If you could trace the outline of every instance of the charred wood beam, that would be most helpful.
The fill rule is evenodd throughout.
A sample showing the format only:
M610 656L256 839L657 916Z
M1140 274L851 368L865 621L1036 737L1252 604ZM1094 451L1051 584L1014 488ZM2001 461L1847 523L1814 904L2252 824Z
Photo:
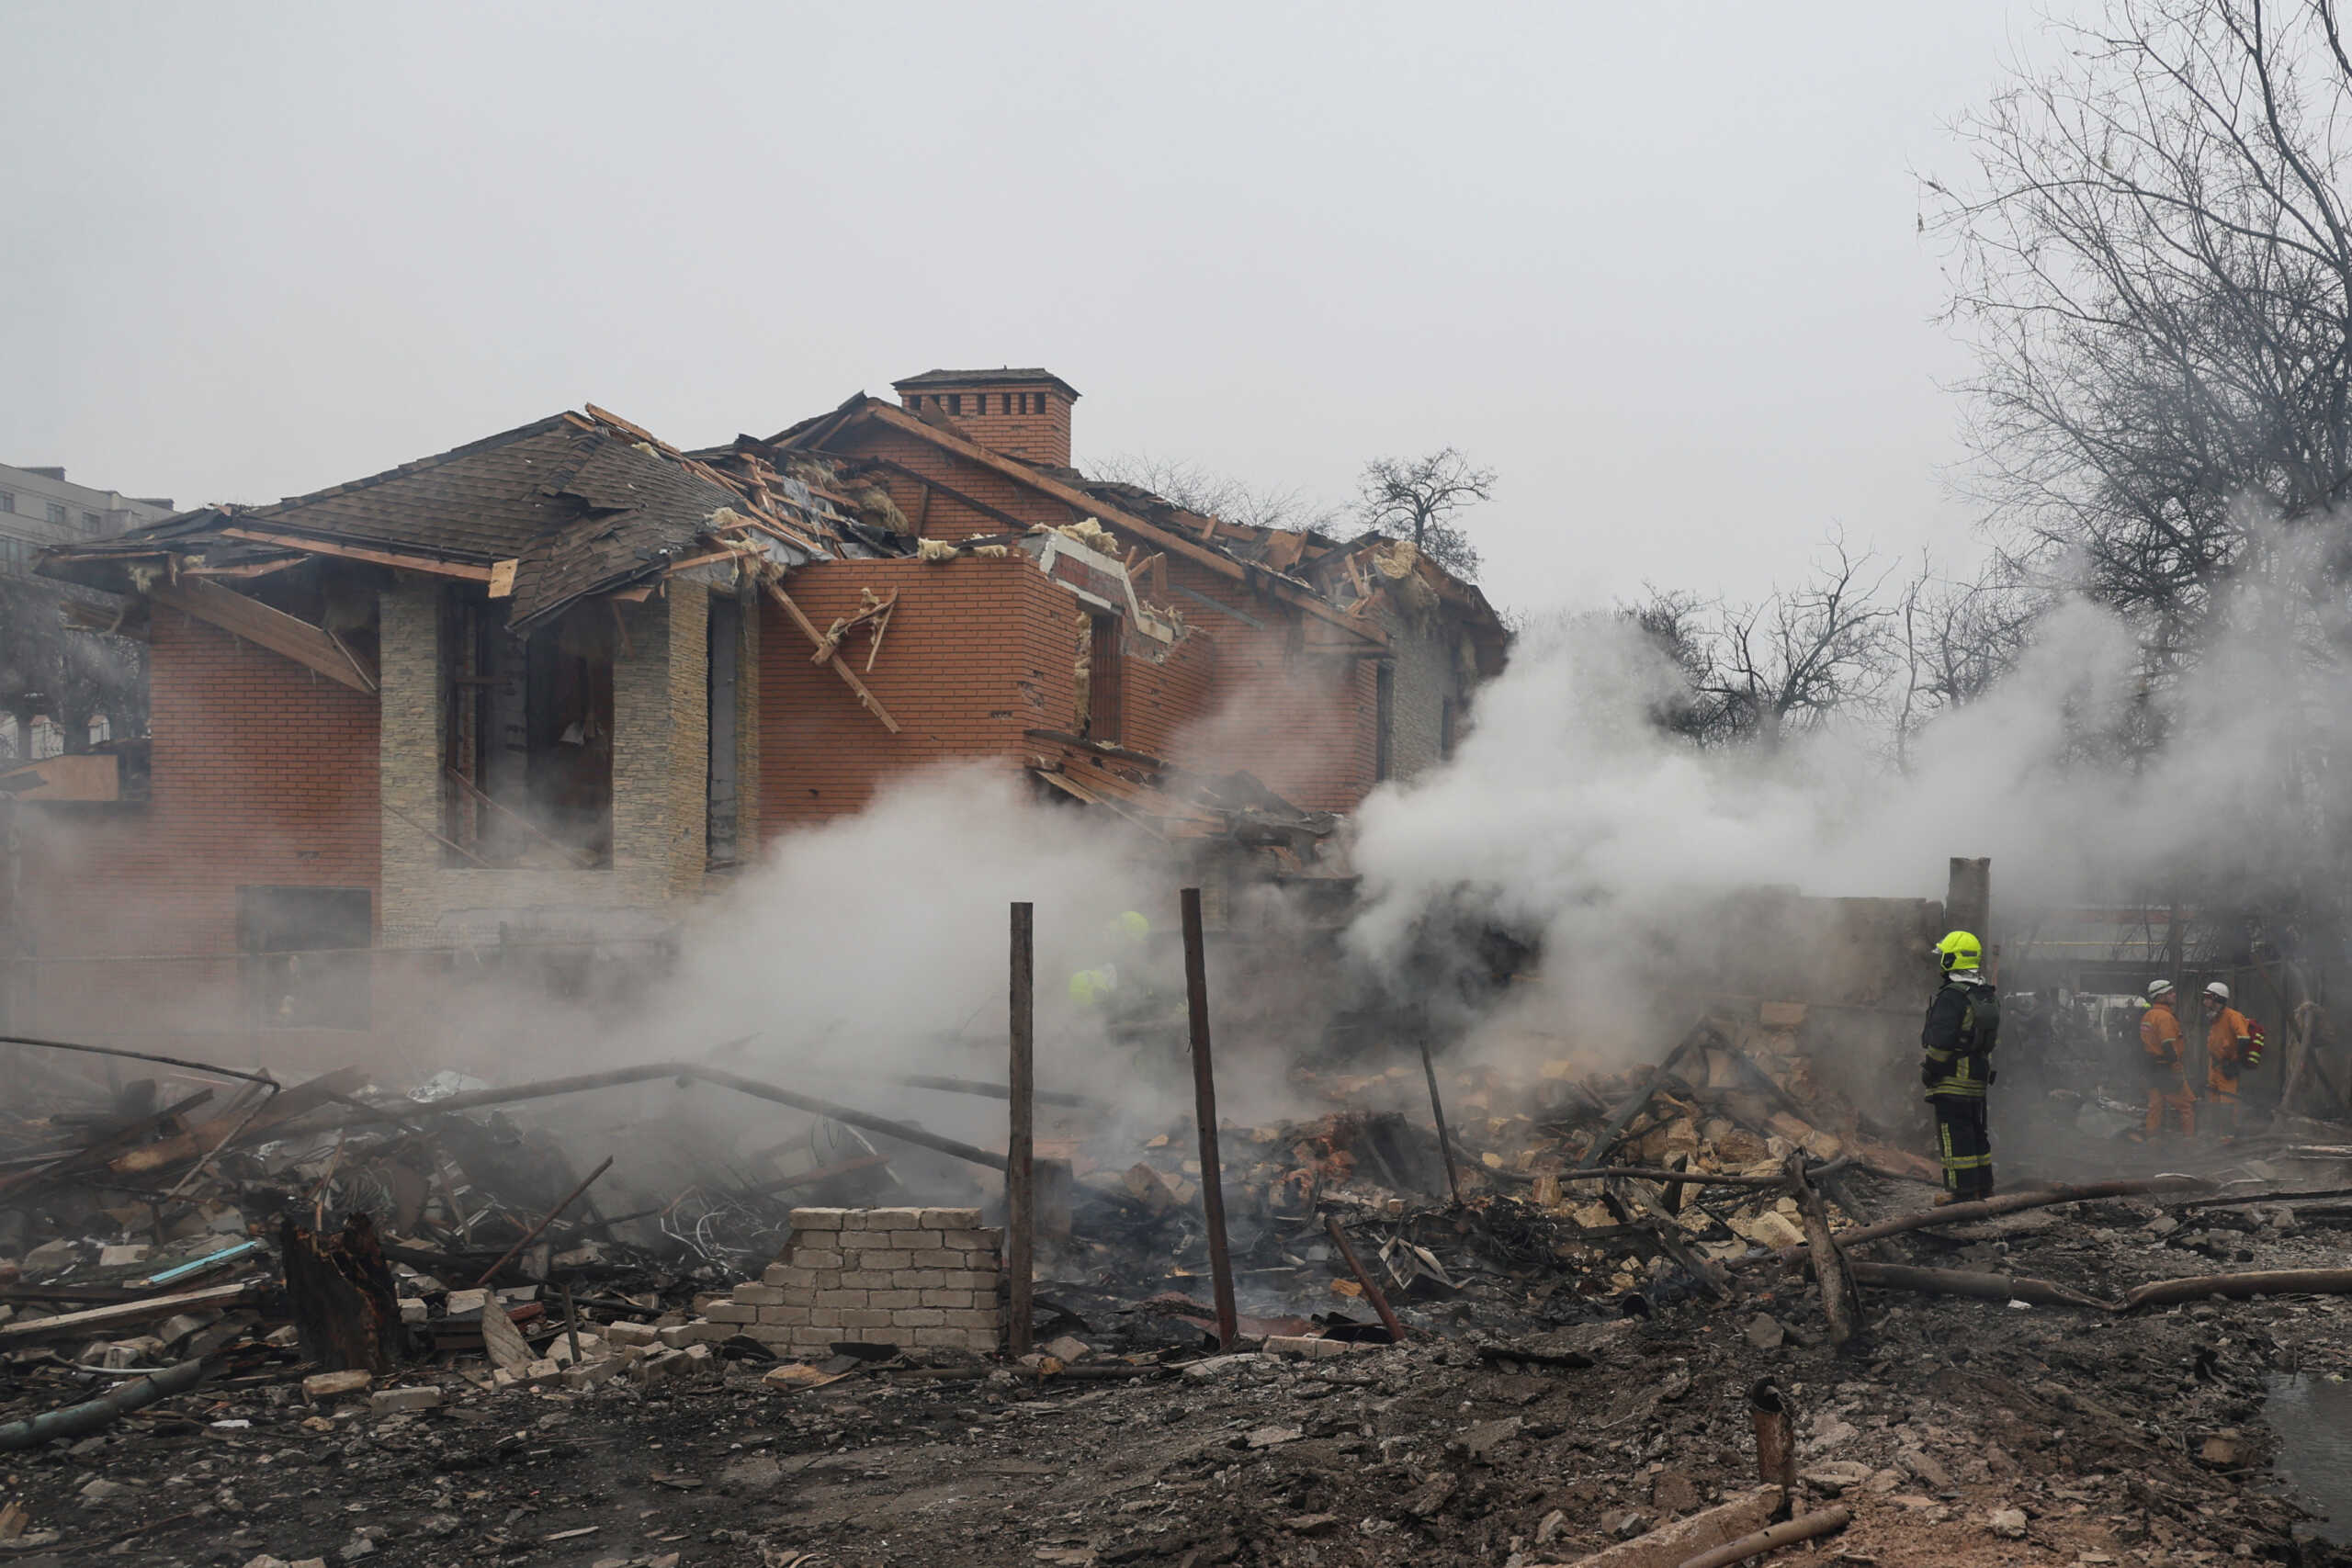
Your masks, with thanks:
M1653 1069L1641 1088L1613 1114L1577 1168L1583 1171L1599 1166L1664 1084L1678 1063L1687 1052L1705 1040L1721 1038L1720 1032L1712 1022L1702 1019L1690 1029Z
M2064 1305L2114 1312L2117 1303L2092 1297L2043 1280L1976 1271L1918 1268L1849 1260L1848 1267L1858 1280L1876 1286L1924 1293L1962 1296L2005 1303L2015 1300L2045 1305Z
M281 1220L279 1239L288 1303L304 1357L325 1371L363 1370L379 1374L389 1372L400 1357L401 1319L396 1289L370 1216L361 1210L348 1216L339 1235L323 1238L302 1227L290 1215Z
M1753 1176L1697 1170L1683 1171L1659 1168L1616 1166L1583 1168L1557 1174L1562 1184L1623 1178L1645 1180L1663 1185L1690 1185L1748 1189L1783 1189L1789 1184L1786 1176Z
M216 1154L231 1135L247 1138L290 1121L366 1084L368 1076L364 1068L353 1067L324 1075L284 1092L273 1080L269 1085L273 1098L255 1111L217 1118L173 1137L132 1150L112 1160L108 1168L118 1176L140 1175Z
M107 1133L89 1145L36 1168L0 1179L0 1193L17 1199L87 1170L151 1138L184 1132L183 1114L213 1099L215 1091L208 1087L160 1111L145 1115Z
M2159 1280L2140 1286L2126 1294L2117 1310L2129 1311L2144 1306L2161 1306L2213 1297L2235 1299L2280 1294L2352 1294L2352 1269L2314 1269L2257 1271Z
M1790 1187L1798 1202L1828 1326L1831 1348L1836 1351L1854 1337L1860 1321L1860 1301L1838 1243L1831 1235L1826 1205L1806 1177L1803 1149L1791 1149L1785 1168Z
M2084 1201L2154 1192L2208 1190L2211 1183L2194 1177L2166 1176L2039 1189L1916 1213L1841 1233L1837 1239L1848 1250L1883 1237L1910 1231L1996 1217L2007 1213ZM1784 1261L1794 1260L1809 1250L1809 1247L1790 1247L1776 1254Z
M1679 1224L1647 1190L1629 1181L1611 1181L1604 1189L1604 1201L1624 1220L1640 1227L1653 1243L1674 1261L1707 1295L1718 1301L1729 1300L1732 1293L1721 1267L1702 1257L1683 1237Z

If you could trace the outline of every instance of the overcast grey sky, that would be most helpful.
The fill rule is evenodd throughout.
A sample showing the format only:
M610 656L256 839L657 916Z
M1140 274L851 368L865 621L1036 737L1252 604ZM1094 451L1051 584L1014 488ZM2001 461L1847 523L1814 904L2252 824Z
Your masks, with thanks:
M1827 525L1889 549L1966 549L1970 515L1946 495L1964 355L1929 319L1942 297L1939 256L1917 233L1913 170L1957 166L1942 122L1991 90L2003 60L2037 45L2037 13L2005 0L1527 6L668 5L0 5L0 461L66 464L73 479L179 501L261 500L339 482L591 400L688 446L775 428L927 367L1039 363L1078 387L1077 457L1140 450L1339 499L1365 458L1454 444L1501 472L1498 499L1473 520L1494 597L1522 609L1603 601L1647 580L1742 593L1794 572Z

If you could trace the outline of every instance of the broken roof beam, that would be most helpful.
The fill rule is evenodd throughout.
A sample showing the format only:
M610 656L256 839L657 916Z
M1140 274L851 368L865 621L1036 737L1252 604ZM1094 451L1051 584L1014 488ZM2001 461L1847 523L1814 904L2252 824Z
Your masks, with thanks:
M839 656L837 649L828 649L824 636L775 580L763 581L763 589L786 612L815 648L826 651L825 662L854 694L862 705L879 720L889 732L896 734L900 731L900 726L858 676Z
M874 456L863 459L881 468L906 478L972 512L1005 525L1016 534L1024 534L1036 525L970 495L933 477L888 457Z
M377 548L240 525L227 525L217 530L221 536L291 549L313 555L322 555L487 583L494 573L492 566Z
M295 661L333 681L371 696L380 689L377 670L322 628L203 578L184 578L176 583L158 581L147 591L151 598Z
M1025 464L1001 455L874 399L863 412L879 422L930 442L969 462L992 470L1113 527L1136 534L1167 550L1229 579L1272 587L1279 597L1307 613L1376 643L1386 643L1386 632L1331 605L1311 588L1189 538L1182 533L1111 506Z

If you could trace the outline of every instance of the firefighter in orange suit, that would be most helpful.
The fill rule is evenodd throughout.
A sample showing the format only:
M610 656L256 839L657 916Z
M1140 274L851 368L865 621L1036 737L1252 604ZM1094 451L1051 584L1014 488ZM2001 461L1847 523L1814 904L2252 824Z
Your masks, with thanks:
M2149 1005L2140 1021L2140 1037L2146 1056L2147 1106L2142 1141L2164 1132L2167 1111L2172 1112L2183 1135L2195 1136L2195 1095L2188 1077L2187 1042L2175 1011L2175 989L2170 980L2157 979L2147 987Z
M2248 1019L2232 1007L2229 987L2218 980L2208 985L2200 1002L2208 1030L2206 1043L2207 1065L2206 1089L2214 1125L2225 1141L2238 1134L2239 1076L2242 1068L2260 1062L2258 1033Z

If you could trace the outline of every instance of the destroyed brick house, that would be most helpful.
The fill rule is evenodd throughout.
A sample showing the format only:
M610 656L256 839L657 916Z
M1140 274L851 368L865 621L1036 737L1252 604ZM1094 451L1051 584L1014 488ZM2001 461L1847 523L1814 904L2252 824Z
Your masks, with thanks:
M0 780L20 815L0 919L1 1015L16 1026L141 1033L155 988L170 987L175 1033L272 1028L298 1061L302 1032L374 1029L385 989L491 954L659 952L691 903L781 832L861 810L885 782L933 763L979 760L1027 773L1041 792L1179 839L1260 827L1260 841L1305 849L1384 778L1409 774L1447 754L1476 681L1500 669L1507 637L1483 595L1400 544L1237 525L1191 513L1136 487L1091 482L1070 466L1071 387L1043 369L928 373L899 384L899 405L862 395L775 434L689 453L599 409L559 414L363 479L266 506L215 506L43 558L46 575L132 596L120 628L150 649L152 738L51 778L37 769Z

